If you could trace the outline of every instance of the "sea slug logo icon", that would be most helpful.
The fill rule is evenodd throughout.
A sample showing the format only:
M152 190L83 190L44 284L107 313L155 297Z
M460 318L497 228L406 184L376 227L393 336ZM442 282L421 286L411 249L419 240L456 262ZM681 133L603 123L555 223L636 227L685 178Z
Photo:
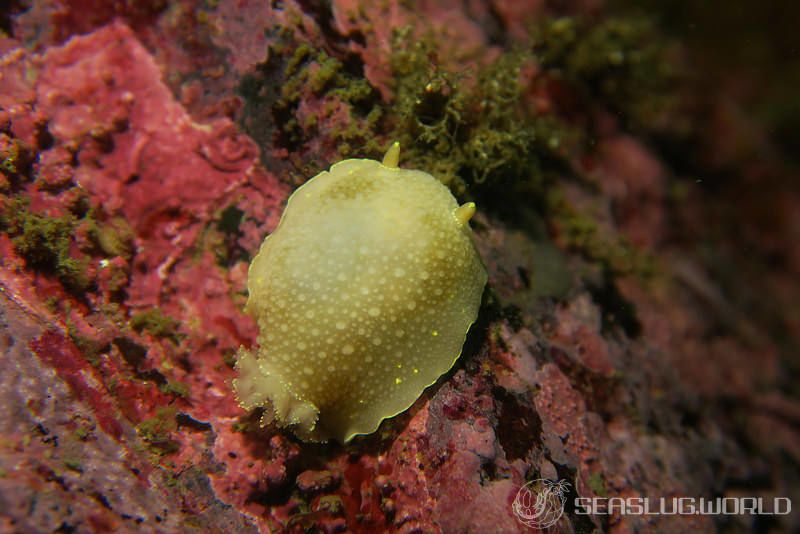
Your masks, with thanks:
M555 524L562 516L566 499L566 493L570 484L565 480L556 481L544 479L536 479L525 484L518 492L512 505L513 512L522 523L532 528L545 529Z

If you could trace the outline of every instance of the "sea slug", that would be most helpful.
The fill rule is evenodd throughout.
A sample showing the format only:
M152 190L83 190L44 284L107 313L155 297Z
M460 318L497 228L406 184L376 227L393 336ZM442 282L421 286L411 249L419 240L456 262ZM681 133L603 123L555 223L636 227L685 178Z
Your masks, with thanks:
M234 389L240 404L246 409L265 407L262 425L274 421L281 426L290 426L301 439L347 441L356 435L374 432L382 420L404 411L459 358L467 331L476 319L487 274L473 243L468 222L476 211L473 202L460 206L447 188L426 172L398 168L399 146L396 142L381 161L348 158L309 180L291 196L276 231L266 238L249 268L247 311L254 316L260 329L257 349L239 351Z

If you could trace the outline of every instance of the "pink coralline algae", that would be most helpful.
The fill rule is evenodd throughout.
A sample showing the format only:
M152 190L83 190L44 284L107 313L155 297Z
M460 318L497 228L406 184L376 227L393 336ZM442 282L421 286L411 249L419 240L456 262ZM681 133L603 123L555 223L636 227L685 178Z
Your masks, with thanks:
M640 18L613 18L601 1L486 1L258 2L252 0L116 2L12 2L0 19L0 351L0 532L129 532L532 533L511 507L520 488L536 478L565 482L565 508L555 529L578 532L794 531L798 516L579 514L574 499L759 497L800 499L800 405L796 383L800 317L798 193L763 124L736 106L747 74L716 82L713 96L675 90L685 108L652 125L638 122L611 96L625 88L620 76L651 75L640 49L624 48ZM350 157L375 157L393 136L405 136L408 156L456 175L464 184L459 201L475 201L474 239L490 277L479 314L457 363L404 412L345 445L302 442L239 407L231 390L236 350L253 345L258 328L244 312L249 261L278 221L291 188L343 157L340 141L347 141ZM430 56L423 75L398 79L396 47ZM513 104L497 80L475 81L508 58L520 87ZM477 164L513 156L524 159L476 187ZM461 157L436 150L441 141L470 144ZM524 150L513 151L515 134L526 135ZM504 119L489 125L482 122L491 111Z

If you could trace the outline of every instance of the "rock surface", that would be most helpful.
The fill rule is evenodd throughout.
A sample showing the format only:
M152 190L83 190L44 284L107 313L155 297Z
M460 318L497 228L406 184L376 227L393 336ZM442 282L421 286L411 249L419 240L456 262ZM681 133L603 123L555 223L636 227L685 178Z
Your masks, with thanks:
M796 386L800 324L799 194L759 122L749 122L735 106L736 85L722 86L712 119L696 140L703 152L681 168L666 146L624 126L603 100L583 97L541 63L527 67L522 101L595 135L590 149L556 151L563 160L551 172L549 210L537 211L541 196L516 205L496 191L475 186L477 244L490 275L484 305L459 362L407 411L347 445L305 444L240 409L232 394L232 354L255 341L256 327L243 312L248 261L276 222L294 184L340 158L334 141L344 125L375 125L337 84L363 76L375 107L390 105L395 94L392 38L405 25L436 33L452 46L438 48L437 68L466 72L492 61L529 37L529 24L555 15L543 1L427 2L293 2L41 2L12 15L9 35L0 38L0 400L0 530L12 532L505 532L528 532L511 509L519 488L532 478L563 479L570 484L560 529L575 532L791 531L800 528L799 516L580 515L571 503L575 497L788 497L800 503L800 393ZM569 14L600 15L606 9L599 1L565 2ZM275 73L293 57L307 63L296 83ZM270 80L249 97L246 80ZM297 53L299 42L326 53Z

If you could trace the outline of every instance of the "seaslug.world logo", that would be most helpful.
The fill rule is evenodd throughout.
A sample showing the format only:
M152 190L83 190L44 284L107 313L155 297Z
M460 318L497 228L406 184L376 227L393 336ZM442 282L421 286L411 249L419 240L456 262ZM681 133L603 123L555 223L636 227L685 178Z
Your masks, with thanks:
M565 480L536 479L529 482L520 488L514 500L512 507L515 516L524 524L529 527L539 529L546 529L555 524L562 516L567 497L566 496L570 484Z
M782 516L792 514L792 502L789 497L779 496L766 497L760 496L728 496L709 498L685 496L659 497L614 496L610 497L584 497L576 496L571 504L570 512L579 515L649 516L658 515L682 515L686 516L709 515L749 515ZM522 486L517 493L512 505L513 512L519 521L531 528L543 530L553 526L562 518L570 485L566 480L535 479Z

